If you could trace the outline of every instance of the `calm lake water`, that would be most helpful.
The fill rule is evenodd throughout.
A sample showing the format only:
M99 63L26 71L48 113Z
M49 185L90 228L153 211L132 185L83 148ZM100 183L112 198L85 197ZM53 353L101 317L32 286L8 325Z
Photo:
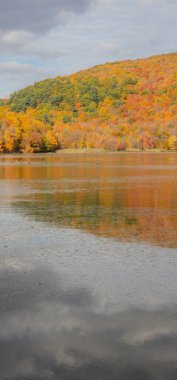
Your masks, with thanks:
M61 153L29 156L0 155L0 357L0 380L177 380L177 154L173 153L154 154L144 153L70 154Z

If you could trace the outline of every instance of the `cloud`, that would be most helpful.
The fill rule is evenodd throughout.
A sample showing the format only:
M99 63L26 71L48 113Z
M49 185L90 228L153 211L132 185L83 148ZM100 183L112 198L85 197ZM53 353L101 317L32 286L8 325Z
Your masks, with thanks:
M8 31L11 30L25 30L35 32L45 32L50 29L57 25L62 19L63 13L80 13L85 11L94 0L27 0L1 0L0 5L0 29Z
M0 5L0 40L1 62L15 62L19 64L30 64L29 73L22 70L21 75L7 64L6 75L7 81L4 81L5 68L0 69L0 91L3 96L31 83L46 77L51 77L71 73L100 63L144 57L156 54L175 51L177 44L177 25L176 21L177 7L176 0L46 0L1 0Z
M15 91L16 89L20 89L24 87L28 84L30 84L34 82L35 81L45 79L49 76L51 76L52 71L52 67L49 71L48 69L44 67L39 67L33 64L14 61L3 61L5 62L0 62L0 98L7 98L11 92Z
M10 31L2 35L1 40L4 44L8 45L12 46L10 45L18 44L18 45L22 44L30 39L33 35L32 33L24 31Z
M6 62L0 63L0 71L3 73L5 73L9 71L12 73L20 73L24 71L25 72L30 71L28 70L38 71L36 67L35 69L32 65L28 64L21 64L17 62L13 61L9 61L11 62Z

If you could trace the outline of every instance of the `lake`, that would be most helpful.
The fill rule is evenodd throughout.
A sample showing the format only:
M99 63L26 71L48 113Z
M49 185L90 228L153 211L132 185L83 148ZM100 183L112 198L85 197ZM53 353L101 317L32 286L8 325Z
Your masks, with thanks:
M118 153L66 154L62 152L58 154L16 155L0 155L0 162L0 323L0 379L5 380L171 380L177 380L177 153Z

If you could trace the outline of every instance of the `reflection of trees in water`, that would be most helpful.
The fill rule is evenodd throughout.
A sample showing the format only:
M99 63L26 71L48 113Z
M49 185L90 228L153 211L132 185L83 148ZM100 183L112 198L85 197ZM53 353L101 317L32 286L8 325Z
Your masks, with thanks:
M122 219L122 223L131 224L131 221L125 211L122 207L119 201L115 202L109 206L104 206L102 201L100 205L99 191L94 193L86 192L79 194L76 192L71 192L69 193L65 192L54 194L42 194L42 200L40 195L38 200L36 199L36 195L32 196L29 202L28 197L27 197L25 202L23 196L23 201L15 202L12 205L18 210L20 210L42 221L51 222L58 224L87 229L97 228L99 233L99 228L101 229L105 221L113 226L117 224L118 220Z
M29 215L34 218L51 223L84 229L101 235L126 240L141 240L165 246L177 247L177 176L177 154L135 154L124 154L58 155L41 155L25 157L8 156L4 158L3 164L0 168L0 174L1 178L8 181L10 199L16 209ZM14 203L14 198L17 194L18 201ZM24 195L21 188L24 187Z
M168 212L160 208L158 204L147 207L146 199L148 194L144 193L144 204L146 207L139 207L143 205L143 194L131 194L126 189L124 193L117 192L111 193L105 193L99 190L93 191L64 191L52 194L35 194L25 200L13 203L16 210L24 213L38 220L57 225L81 229L92 232L99 235L116 238L129 241L140 240L145 241L164 246L177 246L177 214L174 209L168 209ZM139 203L136 202L139 198Z

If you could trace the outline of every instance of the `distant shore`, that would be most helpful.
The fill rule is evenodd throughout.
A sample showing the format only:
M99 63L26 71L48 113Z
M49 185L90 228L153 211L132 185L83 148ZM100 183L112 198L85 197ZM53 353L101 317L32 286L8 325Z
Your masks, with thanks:
M145 149L147 150L135 149L117 150L112 150L98 149L92 148L94 149L89 148L83 149L79 149L75 148L73 149L64 149L58 150L54 153L57 154L63 154L61 153L70 154L79 154L86 153L90 154L95 153L177 153L177 150L171 150L153 149Z
M177 150L172 150L152 149L143 149L145 150L137 149L115 150L98 149L94 148L89 148L79 149L75 148L73 149L60 149L55 151L45 152L35 152L31 153L13 152L0 152L0 156L6 155L10 155L17 156L15 155L28 156L34 156L38 154L42 154L46 155L51 154L57 155L62 154L114 154L112 153L118 154L137 153L143 153L141 154L147 153L149 154L154 153L158 153L156 154L163 153L177 153Z

